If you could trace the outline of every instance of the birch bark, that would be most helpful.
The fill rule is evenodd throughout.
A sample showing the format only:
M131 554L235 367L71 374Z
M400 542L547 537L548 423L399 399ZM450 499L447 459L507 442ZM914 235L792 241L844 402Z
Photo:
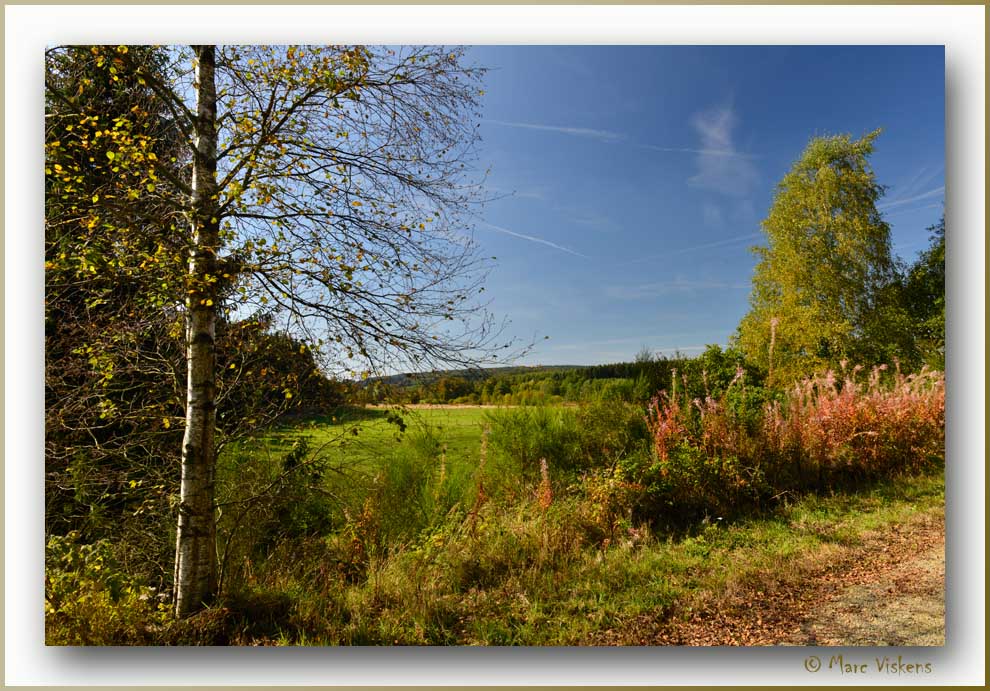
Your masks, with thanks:
M213 46L194 46L197 61L195 86L197 108L194 130L195 143L189 217L192 239L188 272L188 288L186 305L187 381L186 424L182 450L180 502L176 546L174 604L177 618L194 613L215 596L217 581L214 492L216 457L214 438L216 417L215 408L216 376L215 372L216 270L219 235L216 169L217 165L215 50Z

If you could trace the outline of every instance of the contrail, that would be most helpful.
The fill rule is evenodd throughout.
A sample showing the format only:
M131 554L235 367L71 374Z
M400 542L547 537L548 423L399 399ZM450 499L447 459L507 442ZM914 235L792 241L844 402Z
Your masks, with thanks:
M743 241L760 237L763 233L751 233L746 235L736 236L722 240L704 244L675 249L659 254L643 257L625 262L619 265L639 263L669 256L676 255L699 250L714 248L738 243Z
M498 232L522 239L549 246L576 256L588 259L590 257L568 248L544 239L520 233L482 221L481 225Z
M593 138L606 142L614 143L623 142L635 147L643 149L669 153L680 153L697 154L718 157L728 157L749 159L758 158L756 156L735 151L736 150L710 148L704 149L680 147L666 147L630 141L625 134L611 131L588 128L567 126L560 126L486 119L483 123L507 127L551 132L575 136Z
M716 157L725 157L749 159L755 159L759 156L739 152L727 149L703 149L672 147L664 147L648 144L641 144L637 143L633 145L640 148L662 152L677 153L684 153L697 154Z
M906 198L898 199L885 203L878 204L877 207L882 210L930 198L944 193L945 189L944 185L938 188Z
M546 125L530 123L514 122L486 119L484 123L508 127L547 131L576 136L589 137L611 142L615 142L625 139L624 135L613 132L588 128Z

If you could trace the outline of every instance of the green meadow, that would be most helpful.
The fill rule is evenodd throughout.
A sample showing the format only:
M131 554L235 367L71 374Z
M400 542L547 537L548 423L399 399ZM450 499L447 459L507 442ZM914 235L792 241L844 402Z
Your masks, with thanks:
M323 447L326 454L337 462L370 470L404 443L408 433L421 433L427 430L446 451L449 458L477 460L486 418L498 409L475 407L397 407L393 408L343 408L330 415L321 416L273 435L269 441L280 446L293 443L302 437L308 438L312 446ZM403 427L396 420L401 419Z

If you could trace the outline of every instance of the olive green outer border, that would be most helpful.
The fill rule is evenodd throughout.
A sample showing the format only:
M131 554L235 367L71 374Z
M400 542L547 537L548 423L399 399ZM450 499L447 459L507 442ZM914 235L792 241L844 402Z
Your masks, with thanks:
M857 2L799 2L784 0L763 0L755 3L744 0L724 0L717 2L690 0L683 2L652 2L648 0L631 0L623 3L610 0L545 0L541 2L523 2L516 0L468 0L464 1L446 0L434 0L424 3L407 0L373 0L362 2L320 2L316 0L290 0L286 5L489 5L522 7L534 5L564 6L569 5L632 6L666 5L671 6L743 6L766 5L801 6L900 6L923 5L959 6L978 5L987 6L984 0L933 1L929 0L861 0ZM202 5L272 5L277 3L254 0L242 3L231 0L177 0L168 4L144 1L106 0L96 3L81 2L77 0L36 0L24 2L5 2L3 7L31 5L47 6L66 5ZM140 687L152 689L179 689L183 691L256 688L319 688L377 690L394 689L398 686L260 686L180 686L154 685ZM597 689L670 688L708 689L713 688L755 689L767 688L759 686L735 686L731 687L694 685L688 686L631 685L620 686L596 685L587 687ZM4 385L4 398L0 400L0 408L4 413L0 428L5 434L6 420L6 319L4 325L4 339L0 347L5 366L0 378ZM501 685L482 687L492 691L524 689L528 688L546 690L583 688L578 686L548 686ZM443 686L428 684L408 685L420 688L477 688L485 682L477 678L475 685ZM4 584L4 575L7 565L5 551L3 555L3 570L0 574L0 590ZM990 15L984 13L984 39L990 24ZM101 688L73 686L45 686L54 689ZM0 80L3 80L5 56L0 54ZM4 266L6 242L0 248L0 265ZM834 686L800 686L801 689L826 689ZM985 114L990 103L990 91L985 91ZM984 274L983 297L990 296L986 279ZM0 284L0 296L6 299L5 284ZM6 163L6 139L0 147ZM987 158L984 150L984 177L988 171ZM984 213L990 210L990 204L984 197ZM6 664L0 682L5 687ZM911 688L937 688L933 686L912 685ZM0 632L0 643L5 637L5 627ZM6 648L4 647L0 660L5 662ZM985 268L990 254L989 250L984 256ZM987 65L986 43L984 49L984 65ZM1 302L0 312L5 312L5 302ZM4 178L5 170L0 169L0 181ZM984 427L984 443L989 438ZM4 478L0 478L0 490L3 489ZM986 491L990 484L984 486L984 500L987 495ZM853 688L867 688L854 685L843 685ZM987 125L984 119L984 134L987 134ZM0 516L0 523L5 523L5 516ZM958 333L959 328L953 328L952 334ZM4 95L5 109L6 113L6 93ZM5 539L0 534L0 544ZM987 671L985 662L984 681Z

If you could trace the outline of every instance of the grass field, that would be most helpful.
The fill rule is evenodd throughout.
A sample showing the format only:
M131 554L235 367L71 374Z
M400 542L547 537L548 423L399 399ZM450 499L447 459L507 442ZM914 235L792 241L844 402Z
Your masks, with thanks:
M345 407L324 415L285 425L264 436L234 444L224 450L219 461L218 501L238 508L220 519L221 532L236 534L232 544L257 542L259 525L267 524L272 537L340 533L353 527L372 506L379 513L374 531L375 549L392 550L408 544L455 507L464 512L474 500L481 483L483 433L492 410L475 407L432 409L385 409ZM499 474L492 462L486 472ZM486 480L484 485L490 489L498 483ZM249 510L243 516L241 506Z
M446 451L448 459L478 459L486 416L492 413L494 409L477 407L395 408L406 428L404 433L397 424L389 419L390 410L375 408L344 408L332 415L311 420L304 424L285 429L272 437L272 442L277 446L290 445L302 436L307 437L312 448L323 448L331 462L359 469L371 470L405 443L410 433L429 431Z

